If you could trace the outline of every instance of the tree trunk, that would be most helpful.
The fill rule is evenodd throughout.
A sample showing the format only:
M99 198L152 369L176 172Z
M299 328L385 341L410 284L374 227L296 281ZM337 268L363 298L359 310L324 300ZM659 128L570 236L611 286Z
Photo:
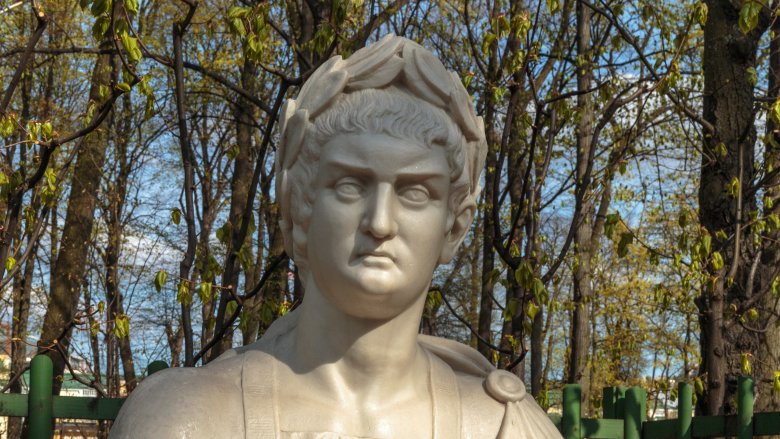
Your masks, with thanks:
M12 379L22 374L26 367L28 326L31 294L34 269L36 258L31 256L25 263L24 269L15 277L12 291L13 313L11 339L11 366L10 375ZM22 418L14 417L8 417L8 437L21 437L22 431ZM10 384L10 393L21 393L23 381L21 377ZM38 245L28 241L28 245ZM28 229L28 238L32 231ZM34 248L33 255L37 252Z
M493 319L493 293L495 281L493 274L495 267L495 258L493 248L495 229L492 210L492 202L494 198L494 186L496 177L496 143L494 131L492 127L493 119L493 113L492 106L488 104L484 115L486 131L488 138L488 151L486 161L485 183L484 192L485 206L482 219L482 278L480 294L480 305L477 332L482 340L492 341L492 334L491 327ZM491 348L487 344L480 342L477 346L478 351L489 360L493 362Z
M703 60L704 82L703 118L714 127L714 131L703 136L702 165L699 192L699 220L706 233L712 235L712 251L721 253L725 264L721 268L708 259L702 261L704 276L702 291L696 301L700 314L701 363L699 374L705 382L705 395L697 400L700 413L710 415L735 413L734 398L738 378L743 372L740 364L742 355L757 352L759 336L738 323L738 316L725 317L725 310L733 305L741 316L746 310L742 306L752 288L749 262L753 260L751 240L745 226L750 211L756 208L755 199L749 193L755 176L754 161L756 135L753 86L749 82L747 69L756 65L757 46L761 31L756 30L746 35L741 32L738 25L740 7L727 0L711 0L707 2L709 14L704 30L704 51ZM713 236L720 231L725 232L729 239L719 240Z
M40 340L38 344L39 352L50 356L54 366L53 393L59 394L76 309L85 280L83 275L85 271L87 254L92 241L91 237L97 194L102 173L107 143L106 131L104 127L97 130L83 140L77 155L59 253L53 269L55 282L50 285L51 289ZM110 55L98 55L92 74L89 98L95 102L100 102L99 86L110 84L112 62Z
M482 283L479 260L479 256L481 247L480 237L484 234L482 228L482 217L475 218L476 224L474 228L474 233L468 249L469 253L470 274L469 291L470 291L468 303L469 309L467 314L467 318L471 328L471 333L469 341L469 345L475 349L479 346L479 341L475 333L479 327L479 315L480 317L479 306L480 292Z
M247 204L248 197L254 170L252 164L254 160L259 159L253 146L254 116L252 111L254 107L241 99L234 109L234 114L237 122L236 129L236 141L238 148L238 153L234 160L234 167L231 183L231 196L229 217L230 233L231 238L227 246L227 251L221 284L225 289L221 293L217 312L215 333L219 333L228 322L231 316L226 313L228 301L234 300L227 289L232 289L233 293L239 293L238 287L242 255L251 253L251 233L242 233L242 218L246 209L252 209ZM241 86L250 93L255 93L257 86L257 66L252 60L245 59L241 71ZM210 350L209 361L213 360L232 347L233 327L226 327L224 337Z
M137 384L129 334L123 337L115 337L113 329L113 322L118 318L124 318L123 294L119 288L119 263L124 232L123 215L126 198L128 181L132 167L128 155L128 144L131 133L132 109L129 95L125 95L123 101L122 116L117 127L117 140L115 138L117 167L117 176L113 184L113 191L107 194L109 198L106 215L107 229L107 244L104 254L104 261L106 269L106 319L107 323L106 344L107 358L113 358L117 346L118 347L127 393L132 392ZM118 382L113 384L109 383L109 396L116 397L120 396ZM118 379L118 375L112 370L107 371Z
M578 217L574 221L575 232L574 240L573 297L574 308L571 329L571 349L569 361L567 382L580 384L582 389L582 400L589 408L589 386L588 355L590 343L589 319L590 319L588 302L592 296L591 281L591 260L593 256L592 234L594 207L593 194L589 187L590 179L589 171L593 145L593 119L594 109L592 95L585 91L590 90L593 76L592 71L590 47L590 31L592 11L583 1L577 3L577 54L584 64L577 67L577 86L579 93L577 99L577 113L579 118L576 131L577 154L575 171L576 175L575 188Z
M13 317L11 327L11 366L10 377L13 378L22 374L26 366L27 346L30 300L38 243L31 242L32 229L35 225L28 223L24 234L27 238L27 245L33 245L32 254L25 263L24 269L13 279L12 296ZM30 106L32 87L32 80L31 75L26 75L22 81L22 121L30 120ZM21 437L23 429L23 418L8 417L8 437ZM21 242L21 225L16 222L16 230L9 231L13 242ZM21 377L11 383L10 393L21 393L23 381ZM19 151L19 163L27 163L27 148L21 147ZM36 205L33 209L37 212L40 208L39 197L36 197ZM25 167L21 166L20 171L24 177L26 173ZM9 161L13 159L13 149L9 155ZM51 89L46 91L50 95Z
M780 274L780 229L774 229L768 232L762 243L758 281L763 295L759 309L760 328L766 328L766 332L759 344L756 354L763 364L756 375L757 397L755 404L755 412L773 412L780 411L780 392L772 391L775 370L780 370L780 329L776 324L780 311L778 296L771 291L771 287ZM768 95L776 101L780 100L780 22L773 20L772 27L774 38L770 41L769 91ZM764 156L764 165L766 169L780 169L780 123L772 118L767 116L766 137ZM766 184L765 200L772 200L768 203L764 201L764 217L774 215L780 217L780 174L775 174Z

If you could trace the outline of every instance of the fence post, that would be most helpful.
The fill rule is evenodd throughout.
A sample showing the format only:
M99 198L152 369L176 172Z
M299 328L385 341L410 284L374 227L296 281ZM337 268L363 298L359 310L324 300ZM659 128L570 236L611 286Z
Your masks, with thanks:
M624 431L624 439L642 439L642 423L645 417L646 394L644 390L638 387L632 387L626 391L625 404Z
M30 384L28 402L29 439L49 439L53 436L52 411L53 404L52 391L53 367L51 359L45 355L38 355L31 361Z
M147 376L149 376L153 374L169 367L167 363L163 361L159 360L157 360L150 363L147 367Z
M565 439L581 439L581 429L580 425L581 415L581 389L579 385L575 384L567 384L563 390L563 407L561 424L562 430L562 434Z
M615 401L616 391L615 387L605 387L602 391L602 403L603 419L616 419Z
M692 385L681 381L678 386L678 400L677 439L692 439Z
M617 386L615 392L615 415L614 419L625 419L625 401L626 387L622 386Z
M753 437L753 422L754 388L752 379L748 377L740 377L738 383L737 409L738 413L738 428L737 435L738 439L747 439Z

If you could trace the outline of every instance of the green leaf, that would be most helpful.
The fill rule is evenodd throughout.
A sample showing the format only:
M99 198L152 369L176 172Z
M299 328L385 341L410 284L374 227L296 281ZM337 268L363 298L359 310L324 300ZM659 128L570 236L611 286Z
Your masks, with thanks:
M773 213L766 216L767 220L771 222L775 230L776 229L780 229L780 218L777 214Z
M116 87L117 89L125 93L130 92L131 88L131 87L128 83L124 82L121 82L116 85Z
M283 316L288 313L291 307L291 303L289 301L285 300L279 306L278 313L280 317Z
M774 371L774 376L773 387L772 389L773 393L779 393L780 391L780 371Z
M490 32L487 32L483 38L482 46L481 47L483 55L487 55L488 54L492 44L496 41L496 35Z
M474 78L475 75L473 73L469 72L469 73L462 75L461 74L463 84L465 88L468 88L470 84Z
M716 144L715 150L716 154L721 157L726 157L728 153L727 147L726 147L725 143L721 142L717 145Z
M234 34L240 37L244 37L246 34L246 29L243 22L240 18L235 18L230 20L230 27Z
M136 64L142 58L142 54L137 43L137 39L131 36L127 32L121 33L121 38L122 44L127 54L129 60L132 64Z
M107 12L108 12L111 2L110 0L94 0L91 7L91 11L92 15L96 17Z
M498 18L497 22L498 26L498 30L499 38L503 38L509 34L510 30L510 23L508 19L505 14L501 14ZM557 0L549 0L553 2L557 2Z
M707 4L701 1L696 4L694 12L694 16L701 27L704 27L707 21L708 15L708 8Z
M704 385L702 380L701 377L696 377L694 381L694 385L695 393L698 395L703 395L705 388L704 390Z
M178 285L177 292L176 301L184 305L187 305L191 303L190 288L189 281L185 280L181 280Z
M44 175L47 187L52 190L56 190L56 186L57 178L56 172L51 168L47 168L45 171Z
M129 336L129 316L124 314L120 314L116 316L114 324L114 335L118 338L123 338Z
M228 241L229 241L232 229L230 223L226 222L223 226L216 230L215 234L217 238L223 245L227 245Z
M98 97L99 95L101 101L105 100L108 96L109 91L107 86L101 84L98 88Z
M735 175L731 180L728 187L728 194L735 198L738 196L740 188L740 183L739 179Z
M157 292L160 292L164 286L166 282L168 276L166 271L164 270L159 270L155 276L154 285Z
M171 220L175 225L179 225L180 224L181 216L181 210L178 208L173 208L170 215Z
M154 113L154 106L155 100L153 95L147 95L147 97L145 105L144 116L144 120L147 120L151 118Z
M228 10L228 18L232 19L237 18L243 18L248 16L251 11L251 9L247 7L233 6Z
M92 35L95 40L99 42L103 40L104 37L110 26L110 17L102 16L97 19L93 25L92 30Z
M210 302L212 298L212 283L208 281L202 281L199 286L199 295L201 302L205 304Z
M777 99L771 106L769 110L769 116L770 118L775 124L780 125L780 99Z
M234 160L237 156L240 151L239 148L240 147L236 144L232 144L229 148L226 153L228 160Z
M685 228L687 226L688 222L688 215L686 211L682 211L679 213L678 220L678 224L681 228Z
M511 298L508 302L506 307L503 313L503 320L506 322L511 321L517 313L519 301L515 298Z
M509 253L511 257L516 258L520 256L521 254L520 250L517 244L516 240L512 240L510 244Z
M528 305L527 314L529 318L529 319L533 321L533 320L538 313L540 309L532 300Z
M242 267L245 271L249 271L251 269L253 261L253 256L251 247L249 245L243 244L239 250L237 255L240 263Z
M547 0L547 7L550 14L553 14L559 10L560 10L560 4L559 0Z
M742 352L740 361L742 372L745 375L750 375L752 372L752 368L751 364L750 359L751 354L747 353L743 353Z
M754 308L750 308L746 313L747 318L751 321L755 321L759 319L759 315L758 311Z
M546 289L543 282L538 278L534 278L532 290L535 298L539 303L545 303L548 301L548 297Z
M520 263L514 274L516 283L524 288L529 289L533 287L533 283L534 277L532 267L528 261L525 260Z
M622 216L618 213L607 214L604 225L604 234L608 239L612 239L615 229L616 225L620 222Z
M16 264L17 260L13 257L10 256L6 259L5 264L5 270L8 271L12 270Z
M47 121L42 126L42 133L45 140L50 140L52 137L53 131L53 127L51 123Z
M138 0L124 0L124 6L126 11L132 15L133 15L137 14L138 10L139 4Z
M0 119L0 137L7 137L11 136L14 132L16 128L16 123L14 115L9 113Z
M711 251L711 243L712 239L710 235L706 235L702 236L700 251L702 259L706 258L710 253Z
M433 290L429 290L426 299L426 307L430 309L435 309L439 307L443 304L443 298L440 290L436 289L431 289Z
M762 6L758 1L752 0L748 0L743 5L740 11L738 23L740 29L743 34L747 34L756 28L761 10Z
M226 314L227 316L231 316L235 313L238 308L238 303L234 300L232 300L227 303L226 308Z
M42 189L41 193L42 199L47 205L51 205L56 199L57 191L57 176L55 171L51 168L47 168L44 174L45 180L45 184Z
M717 271L723 268L724 266L724 261L722 255L717 251L716 251L712 253L711 258L711 265L714 270Z
M632 244L634 239L633 233L629 232L622 232L620 238L618 245L618 256L622 258L626 256L628 252L628 246Z
M755 86L756 85L758 80L758 76L757 72L755 68L751 66L746 69L746 78L748 82L751 86Z

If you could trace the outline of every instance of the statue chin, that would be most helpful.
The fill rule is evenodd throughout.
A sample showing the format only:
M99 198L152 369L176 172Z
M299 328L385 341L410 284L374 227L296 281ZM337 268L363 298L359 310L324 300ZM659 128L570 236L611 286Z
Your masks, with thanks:
M516 375L497 369L476 350L454 341L417 334L432 273L439 262L450 260L468 233L475 211L486 147L484 127L458 77L450 73L431 53L412 41L391 35L343 60L337 56L324 63L303 86L297 99L286 102L280 118L281 139L276 164L276 187L286 251L300 261L307 291L300 307L274 322L258 342L229 351L203 367L167 369L148 378L129 396L111 430L111 438L350 438L373 439L408 438L558 438L562 437Z

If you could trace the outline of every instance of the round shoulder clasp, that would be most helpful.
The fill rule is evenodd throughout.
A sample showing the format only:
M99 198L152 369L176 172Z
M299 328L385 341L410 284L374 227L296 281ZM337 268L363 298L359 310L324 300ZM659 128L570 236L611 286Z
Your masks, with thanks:
M524 384L520 378L514 374L505 370L496 369L490 372L485 380L485 387L488 394L501 403L516 402L522 400L526 394L526 389Z

